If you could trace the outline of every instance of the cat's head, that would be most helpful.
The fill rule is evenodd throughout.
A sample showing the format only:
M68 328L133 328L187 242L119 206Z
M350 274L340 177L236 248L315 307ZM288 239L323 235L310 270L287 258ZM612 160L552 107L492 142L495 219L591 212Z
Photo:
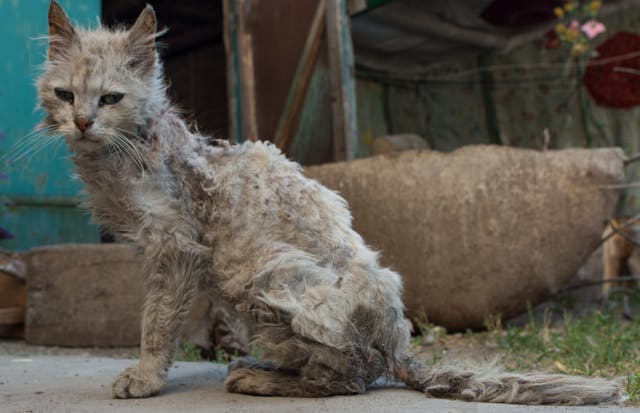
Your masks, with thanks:
M72 150L78 153L95 151L110 145L123 145L123 139L135 139L144 124L165 101L161 70L155 49L156 19L153 8L148 4L130 30L100 28L93 30L74 28L58 3L52 0L49 9L49 46L44 73L38 81L40 103L47 113L43 126L49 127L53 132L64 136Z

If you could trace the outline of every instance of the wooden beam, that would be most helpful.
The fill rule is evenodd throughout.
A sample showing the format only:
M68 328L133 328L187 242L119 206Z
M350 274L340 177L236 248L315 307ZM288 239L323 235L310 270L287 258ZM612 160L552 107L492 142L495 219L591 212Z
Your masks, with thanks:
M252 7L252 0L237 0L240 13L239 16L239 46L241 63L240 67L241 81L241 99L243 118L243 136L239 137L243 140L247 139L254 141L258 140L255 89L255 77L253 53L253 43L252 28L250 27Z
M14 278L18 280L24 285L26 278L26 265L21 255L14 253L6 251L0 250L0 273L5 274Z
M354 60L350 32L350 22L346 12L345 0L328 0L326 14L329 51L329 63L331 83L332 111L332 124L334 148L334 161L354 160L357 147L357 127L355 95Z
M0 326L13 325L20 324L24 324L25 320L25 308L21 307L10 307L8 308L0 308Z
M258 140L257 128L254 67L253 58L252 36L249 24L251 20L251 0L223 0L224 16L225 48L227 53L228 69L228 89L230 121L232 134L236 141L241 141L245 139Z
M296 133L303 108L305 98L309 89L313 72L318 58L321 43L326 29L325 14L325 0L320 0L313 18L311 26L288 93L287 99L274 136L274 142L284 153L288 153Z

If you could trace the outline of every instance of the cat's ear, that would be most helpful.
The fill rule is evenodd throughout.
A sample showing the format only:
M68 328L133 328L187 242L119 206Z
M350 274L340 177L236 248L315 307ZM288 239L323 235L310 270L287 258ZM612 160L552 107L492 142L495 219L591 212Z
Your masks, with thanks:
M155 41L157 26L156 16L153 7L148 4L141 13L130 30L128 35L129 49L129 53L132 58L130 65L135 68L140 69L146 72L154 66L155 62Z
M68 49L79 42L77 35L72 25L67 16L59 4L54 0L52 0L50 4L48 15L49 29L49 45L48 56L50 60L54 60L63 56L67 53Z

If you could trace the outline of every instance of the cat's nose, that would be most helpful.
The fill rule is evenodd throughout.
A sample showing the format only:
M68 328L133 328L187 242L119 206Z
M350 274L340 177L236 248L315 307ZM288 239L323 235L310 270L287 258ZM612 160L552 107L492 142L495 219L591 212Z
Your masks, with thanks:
M73 120L75 124L81 132L83 132L91 126L94 122L91 120L84 118L77 118Z

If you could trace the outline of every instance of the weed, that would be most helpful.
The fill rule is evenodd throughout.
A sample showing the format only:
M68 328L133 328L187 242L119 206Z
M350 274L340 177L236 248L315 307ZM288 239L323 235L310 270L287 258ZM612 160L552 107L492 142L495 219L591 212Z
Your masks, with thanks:
M627 381L627 392L629 396L630 401L635 402L640 401L640 373L634 373L629 375Z
M237 353L230 354L230 353L225 350L221 348L216 348L215 351L216 351L215 356L215 361L216 363L227 364L233 360L234 359L238 357Z
M413 339L414 350L428 365L454 364L458 361L468 359L473 364L487 364L498 358L498 364L508 370L560 372L575 375L610 378L625 382L631 404L640 404L640 302L635 303L636 318L630 322L622 317L622 305L614 300L603 309L588 307L576 308L576 303L569 303L569 307L560 302L544 307L544 311L529 308L528 316L519 327L502 321L500 317L489 317L485 322L486 332L467 331L463 334L453 334L439 337L435 345L428 345ZM433 326L422 326L427 330L433 330Z
M194 343L190 342L181 342L178 354L176 358L182 361L204 361L200 350Z
M447 332L444 327L435 325L426 321L416 321L414 325L415 325L415 330L414 335L412 338L411 344L415 346L424 345L428 345L432 344L442 337L446 336Z
M560 325L552 326L547 316L542 323L533 321L522 327L510 327L493 335L499 349L504 353L503 364L508 368L523 370L557 370L568 374L614 378L624 376L628 378L627 386L631 401L640 402L640 321L626 321L616 314L595 311L591 315L575 319L566 312Z

